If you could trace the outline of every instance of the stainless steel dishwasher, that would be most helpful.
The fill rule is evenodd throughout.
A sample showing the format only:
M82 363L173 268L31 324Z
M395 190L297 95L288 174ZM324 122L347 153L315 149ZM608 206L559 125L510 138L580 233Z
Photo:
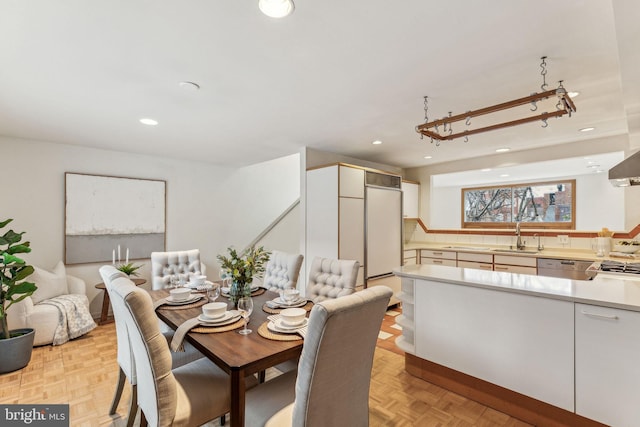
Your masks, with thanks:
M588 261L565 259L538 258L537 263L537 272L539 276L544 276L564 278L579 280L588 280L591 278L586 272L587 268L592 264L592 261Z

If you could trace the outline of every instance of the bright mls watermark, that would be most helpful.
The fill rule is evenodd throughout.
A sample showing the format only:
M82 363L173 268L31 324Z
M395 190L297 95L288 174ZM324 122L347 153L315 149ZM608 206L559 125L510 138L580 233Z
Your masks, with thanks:
M28 426L65 427L69 427L69 404L36 405L16 404L14 405L0 405L0 426L5 427L30 425Z

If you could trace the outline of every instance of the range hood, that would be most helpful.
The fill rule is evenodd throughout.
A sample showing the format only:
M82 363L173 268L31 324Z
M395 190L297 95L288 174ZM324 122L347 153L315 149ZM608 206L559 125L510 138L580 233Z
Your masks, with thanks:
M610 182L617 187L623 187L633 185L640 185L640 152L637 152L624 160L610 169L608 175Z

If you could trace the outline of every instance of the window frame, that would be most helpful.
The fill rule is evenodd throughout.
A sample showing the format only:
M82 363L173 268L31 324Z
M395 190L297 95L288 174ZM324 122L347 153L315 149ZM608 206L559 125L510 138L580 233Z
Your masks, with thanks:
M461 228L466 229L489 228L514 228L516 223L513 219L509 221L480 222L466 221L465 202L465 197L466 193L472 191L498 189L510 189L512 196L514 189L519 188L526 187L567 185L571 185L571 195L570 199L571 207L571 221L554 222L520 221L521 228L550 229L564 229L575 230L577 212L576 205L576 193L577 191L575 178L550 181L517 183L461 188ZM513 204L512 202L511 212L513 215ZM513 195L510 199L513 200Z

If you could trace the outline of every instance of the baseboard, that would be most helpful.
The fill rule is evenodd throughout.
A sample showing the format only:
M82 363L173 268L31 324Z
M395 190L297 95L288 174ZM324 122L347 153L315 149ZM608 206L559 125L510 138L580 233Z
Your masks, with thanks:
M410 374L506 414L539 427L606 427L606 425L513 391L426 360L410 354L405 354L405 370Z

